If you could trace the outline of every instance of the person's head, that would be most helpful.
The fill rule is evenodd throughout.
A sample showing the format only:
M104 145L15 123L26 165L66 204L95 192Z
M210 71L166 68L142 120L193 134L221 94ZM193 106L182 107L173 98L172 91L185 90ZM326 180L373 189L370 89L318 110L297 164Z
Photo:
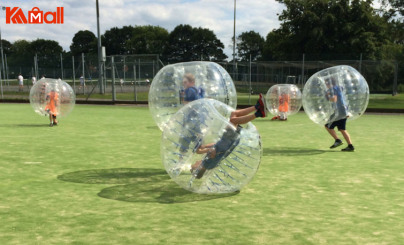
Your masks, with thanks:
M189 73L188 73L184 75L183 80L183 84L184 88L187 88L195 86L195 78L193 74Z

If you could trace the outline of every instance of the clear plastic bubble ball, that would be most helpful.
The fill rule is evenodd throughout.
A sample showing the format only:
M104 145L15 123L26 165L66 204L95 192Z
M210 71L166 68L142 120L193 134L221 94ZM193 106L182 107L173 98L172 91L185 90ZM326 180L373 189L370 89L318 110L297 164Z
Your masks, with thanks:
M272 86L268 91L265 98L267 105L268 110L271 114L276 115L284 114L287 116L295 114L299 111L302 105L302 95L299 88L295 85L291 84L278 84Z
M191 101L202 98L211 98L222 102L231 107L236 108L237 104L237 96L235 86L230 76L225 69L218 64L213 62L184 62L165 66L157 73L152 82L149 93L148 101L150 111L159 128L163 130L164 125L168 122L169 118L183 106Z
M233 108L221 102L211 99L200 99L187 104L171 117L163 131L161 146L161 156L166 170L172 179L179 185L185 189L193 192L206 194L235 192L239 190L253 178L259 166L262 154L262 147L259 133L252 122L236 127L229 121Z
M75 94L73 90L70 85L65 82L61 80L55 79L43 78L38 81L33 86L30 91L30 105L34 108L35 112L41 115L46 116L52 113L57 116L62 117L66 116L73 110L75 103Z
M356 119L363 114L367 107L369 99L369 90L368 85L365 79L357 70L352 67L344 65L336 66L322 70L311 76L304 86L303 95L303 106L306 113L312 121L318 124L323 125L348 117L348 120Z

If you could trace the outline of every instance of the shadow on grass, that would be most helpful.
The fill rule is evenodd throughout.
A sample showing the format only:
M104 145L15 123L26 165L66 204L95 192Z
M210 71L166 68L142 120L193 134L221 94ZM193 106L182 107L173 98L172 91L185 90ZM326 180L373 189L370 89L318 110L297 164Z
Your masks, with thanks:
M204 201L231 196L238 194L238 192L228 194L204 195L193 193L185 190L178 186L168 175L164 170L157 169L137 168L117 168L113 169L98 169L73 172L60 175L56 178L63 181L87 184L117 184L116 186L104 188L97 195L104 198L128 202L156 202L168 204L173 203L180 203L200 201Z
M327 151L316 149L305 148L287 147L272 147L270 148L264 148L263 153L264 156L275 155L289 156L308 155L313 155L326 153Z
M49 127L49 124L0 124L0 127Z
M148 126L147 129L155 130L159 130L158 126Z

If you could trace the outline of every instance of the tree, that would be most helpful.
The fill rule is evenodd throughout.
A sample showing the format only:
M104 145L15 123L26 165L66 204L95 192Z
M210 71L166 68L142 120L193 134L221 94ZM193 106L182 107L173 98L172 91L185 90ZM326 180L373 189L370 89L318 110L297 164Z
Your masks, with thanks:
M30 48L30 42L25 40L17 40L12 44L11 51L11 55L7 57L8 65L9 66L31 66L33 63L33 54Z
M4 54L9 55L12 53L12 44L8 41L4 39L0 40L2 41L2 45L3 51Z
M80 31L75 34L72 40L72 44L71 44L70 48L72 55L76 56L77 55L81 55L81 53L97 53L97 39L94 33L90 32L92 31L84 30L86 31Z
M115 27L114 27L109 30L106 31L104 35L102 35L102 43L106 50L107 55L120 55L129 54L129 51L127 49L127 44L126 46L127 40L131 39L134 33L134 27L130 26L125 26L121 28Z
M401 14L399 15L404 16L404 0L381 0L382 6L392 15Z
M132 37L126 43L126 49L128 53L135 54L157 54L161 55L164 49L169 35L167 30L161 27L147 25L149 26L134 26L132 33Z
M346 58L356 58L362 53L364 58L368 58L373 59L381 57L381 45L388 43L387 28L387 24L385 20L382 16L377 15L371 5L372 1L368 0L364 1L358 0L336 0L332 1L322 0L276 0L286 5L286 9L280 14L279 19L282 23L280 28L268 34L265 46L265 57L281 58L290 57L289 54L311 54L313 59L325 59L336 58L335 54L339 55L344 54Z
M197 60L208 60L219 61L223 60L228 57L223 53L224 46L221 42L211 30L203 28L194 28L189 25L178 25L169 35L167 44L166 48L164 52L166 60L170 62L192 61Z
M39 62L42 67L58 67L60 63L60 55L63 51L63 49L59 44L58 42L52 40L38 39L36 40L31 42L29 46L29 53L33 54L33 55L37 54L38 58L38 64Z
M237 45L238 55L241 59L243 61L250 61L250 55L252 61L256 61L256 60L261 58L262 56L265 39L258 33L254 31L250 31L248 32L244 32L237 37L238 44Z

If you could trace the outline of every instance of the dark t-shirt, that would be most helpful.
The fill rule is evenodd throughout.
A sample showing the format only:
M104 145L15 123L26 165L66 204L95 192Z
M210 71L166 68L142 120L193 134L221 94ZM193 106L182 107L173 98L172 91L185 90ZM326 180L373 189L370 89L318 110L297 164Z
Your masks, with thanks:
M186 89L185 88L184 95L184 101L188 102L193 101L199 99L198 92L196 88L194 87L190 87Z

